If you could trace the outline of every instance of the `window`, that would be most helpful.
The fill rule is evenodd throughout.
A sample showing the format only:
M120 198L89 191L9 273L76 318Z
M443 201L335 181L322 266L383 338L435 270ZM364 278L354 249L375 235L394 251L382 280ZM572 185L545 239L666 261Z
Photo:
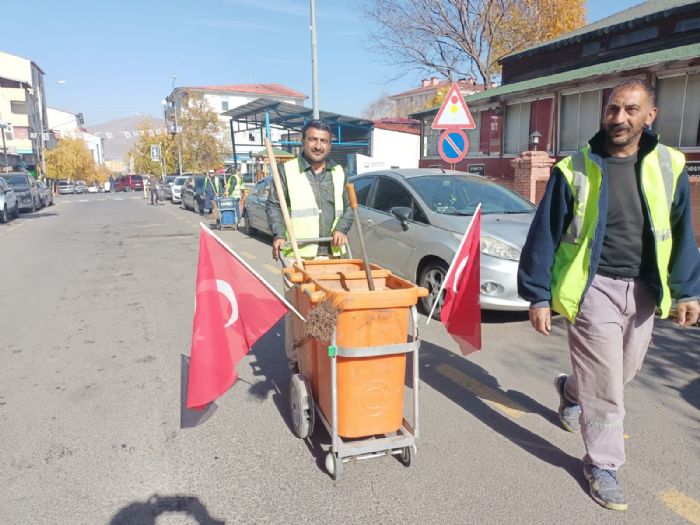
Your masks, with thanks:
M530 102L526 102L507 105L505 111L504 154L517 154L528 149L530 120Z
M435 130L431 128L432 119L428 120L423 120L423 132L424 136L423 153L423 157L427 157L434 158L439 156L438 149L438 141L441 130Z
M696 72L682 75L656 79L658 115L654 125L654 130L660 135L663 142L670 146L685 148L695 148L700 147L700 73Z
M388 213L390 213L392 208L397 207L407 207L413 209L413 215L412 220L419 222L427 223L427 219L422 211L414 202L414 200L410 193L397 182L388 178L378 178L373 205L374 209Z
M223 101L221 101L221 106L222 112L228 111L229 109L229 102L225 100Z
M366 206L368 197L374 181L376 177L365 177L363 178L357 179L353 182L357 199L358 205Z
M28 111L27 103L23 101L11 101L11 113L19 115L27 115Z
M10 141L14 140L14 136L13 129L12 125L8 123L7 122L4 128L4 137L5 141ZM0 131L1 134L3 132L1 131Z
M700 17L693 18L679 21L676 25L676 32L681 32L695 30L700 29Z
M627 33L624 33L612 36L610 40L609 48L612 49L626 46L653 39L658 36L658 28L654 26L648 27Z
M477 111L470 111L474 120L475 128L473 129L464 130L466 133L469 142L469 146L468 155L471 156L477 155L479 152L480 126L481 120L481 112Z
M584 147L600 128L601 116L601 94L599 90L561 95L559 131L559 152L566 152L576 151Z

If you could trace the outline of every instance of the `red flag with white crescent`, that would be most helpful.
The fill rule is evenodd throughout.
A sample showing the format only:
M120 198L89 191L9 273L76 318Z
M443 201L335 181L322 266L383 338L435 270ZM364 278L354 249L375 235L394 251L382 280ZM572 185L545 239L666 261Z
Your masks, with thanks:
M260 337L266 333L287 311L287 303L277 292L205 226L202 224L196 284L196 301L193 325L186 408L202 408L219 397L231 387L237 378L235 367Z
M457 253L447 273L444 286L445 296L440 315L443 324L459 345L463 355L481 349L481 313L479 301L480 289L480 236L481 210L479 206L476 211L470 223Z

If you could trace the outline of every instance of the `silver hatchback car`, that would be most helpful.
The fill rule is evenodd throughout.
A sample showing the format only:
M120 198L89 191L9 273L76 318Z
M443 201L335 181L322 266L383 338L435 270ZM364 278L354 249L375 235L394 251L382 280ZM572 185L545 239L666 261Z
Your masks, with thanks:
M530 304L518 297L516 278L520 254L536 209L534 205L519 195L480 176L438 169L401 169L367 173L352 177L359 205L358 211L369 260L428 289L430 295L421 299L419 306L426 315L435 301L448 268L478 204L482 204L480 294L482 309L512 311L527 310ZM353 226L348 237L353 253L361 254L357 227ZM439 318L442 296L433 316Z

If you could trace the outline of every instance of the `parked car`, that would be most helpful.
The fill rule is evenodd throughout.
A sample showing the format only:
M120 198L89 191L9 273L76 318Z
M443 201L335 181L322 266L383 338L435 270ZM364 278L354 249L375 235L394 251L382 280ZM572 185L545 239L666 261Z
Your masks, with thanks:
M12 186L19 202L19 207L20 211L29 211L34 212L41 207L41 203L35 179L30 174L21 172L3 173L3 177L8 184Z
M172 186L177 176L167 175L161 181L161 189L160 198L163 200L171 200L172 196Z
M358 211L369 260L428 289L429 295L421 299L419 305L424 313L429 313L434 301L439 300L433 317L438 318L443 297L438 297L441 284L477 205L481 203L482 216L481 241L480 303L483 309L520 311L528 309L529 304L517 295L516 275L520 254L536 209L534 205L519 195L481 176L438 169L404 169L372 172L352 177L359 204ZM349 243L354 253L362 253L355 224L349 233Z
M204 186L206 176L203 175L189 176L182 188L181 195L181 204L183 209L190 209L194 211L198 214L202 214L204 209L205 196L204 195Z
M94 184L93 184L87 187L87 193L98 193L101 191L102 191L98 185Z
M57 189L59 194L75 194L75 187L73 183L67 180L61 180L58 182Z
M80 180L75 182L75 194L82 194L87 193L87 186L85 182Z
M171 189L171 200L172 204L176 204L181 203L181 196L182 188L189 176L177 176L174 180Z
M117 178L115 182L115 192L123 191L127 192L132 191L142 191L144 186L143 177L140 175L124 175Z
M242 212L243 222L243 232L249 236L253 236L259 231L271 236L271 232L269 228L265 211L265 206L269 195L272 182L272 177L268 176L255 184L250 192L246 195L244 203L244 208Z
M12 186L11 186L0 176L0 223L7 223L10 217L17 218L19 215L19 202Z
M44 182L39 180L40 181L36 181L39 197L40 197L41 207L50 206L54 204L53 196L53 192L51 190Z

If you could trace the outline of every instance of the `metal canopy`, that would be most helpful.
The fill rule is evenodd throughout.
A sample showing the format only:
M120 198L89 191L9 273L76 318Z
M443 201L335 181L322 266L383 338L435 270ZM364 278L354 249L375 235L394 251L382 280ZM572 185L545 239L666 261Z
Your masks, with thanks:
M242 106L237 107L221 114L241 123L266 123L287 129L301 131L305 123L313 118L312 109L303 106L282 102L267 98L258 98ZM337 125L345 127L358 128L369 132L374 126L374 121L323 111L319 111L319 119L332 126Z

